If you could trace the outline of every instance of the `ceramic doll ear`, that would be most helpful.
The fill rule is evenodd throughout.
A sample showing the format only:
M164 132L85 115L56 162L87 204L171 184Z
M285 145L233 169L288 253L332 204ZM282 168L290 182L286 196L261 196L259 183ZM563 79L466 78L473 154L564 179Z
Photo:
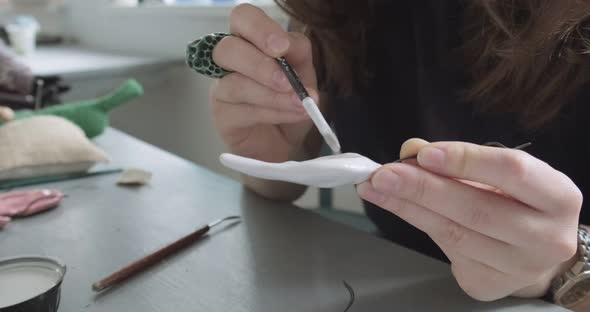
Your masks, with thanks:
M352 185L361 183L367 180L375 170L381 166L381 165L359 154L347 153L346 154L332 155L300 162L294 161L289 161L281 163L273 163L265 162L232 154L221 154L220 159L221 163L227 167L247 175L263 179L281 181L322 188L331 188L344 185Z

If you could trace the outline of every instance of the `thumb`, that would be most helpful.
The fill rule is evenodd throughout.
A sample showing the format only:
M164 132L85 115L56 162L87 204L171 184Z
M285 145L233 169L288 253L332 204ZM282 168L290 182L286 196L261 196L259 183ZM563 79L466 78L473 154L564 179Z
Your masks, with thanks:
M0 106L0 121L9 121L13 119L14 117L14 112L11 108L3 106Z
M413 138L404 142L401 147L400 152L400 158L403 158L418 154L419 151L425 146L429 144L429 142L419 138Z

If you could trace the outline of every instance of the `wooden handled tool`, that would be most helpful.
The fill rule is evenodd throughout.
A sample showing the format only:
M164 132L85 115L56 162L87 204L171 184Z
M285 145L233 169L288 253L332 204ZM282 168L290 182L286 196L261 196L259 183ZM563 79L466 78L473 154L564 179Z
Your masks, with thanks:
M92 285L92 289L95 291L101 291L125 280L131 277L186 247L204 235L217 225L221 224L223 222L233 220L239 220L240 216L230 216L213 222L200 228L195 231L144 257L131 263Z

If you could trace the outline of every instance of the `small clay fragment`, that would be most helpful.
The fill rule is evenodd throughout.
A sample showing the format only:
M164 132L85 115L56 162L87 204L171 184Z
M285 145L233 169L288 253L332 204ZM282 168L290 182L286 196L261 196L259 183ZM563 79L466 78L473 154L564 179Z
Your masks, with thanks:
M135 168L131 168L124 171L121 175L117 183L117 184L121 185L136 186L148 184L151 179L153 173L140 169Z

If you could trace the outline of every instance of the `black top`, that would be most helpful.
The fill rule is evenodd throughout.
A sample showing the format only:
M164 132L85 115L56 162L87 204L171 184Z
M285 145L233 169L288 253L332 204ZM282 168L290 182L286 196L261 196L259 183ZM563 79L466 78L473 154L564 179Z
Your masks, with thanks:
M419 137L429 141L456 140L480 144L496 140L511 148L527 142L533 143L526 151L568 175L586 195L590 192L590 173L586 168L586 162L590 160L590 136L584 126L590 122L590 88L580 91L578 98L567 105L559 116L553 122L542 129L529 134L520 128L515 116L508 114L485 115L477 113L473 105L468 105L459 99L458 91L466 86L465 66L450 57L452 50L461 44L461 32L464 13L458 0L452 1L425 0L421 1L382 1L384 6L376 18L377 30L370 38L370 59L380 62L368 92L348 97L331 96L330 105L336 131L341 141L343 152L357 152L383 164L397 160L401 143L410 138ZM384 209L365 203L366 213L376 224L385 237L400 244L445 261L449 261L427 235ZM590 212L582 208L581 223L590 224Z

